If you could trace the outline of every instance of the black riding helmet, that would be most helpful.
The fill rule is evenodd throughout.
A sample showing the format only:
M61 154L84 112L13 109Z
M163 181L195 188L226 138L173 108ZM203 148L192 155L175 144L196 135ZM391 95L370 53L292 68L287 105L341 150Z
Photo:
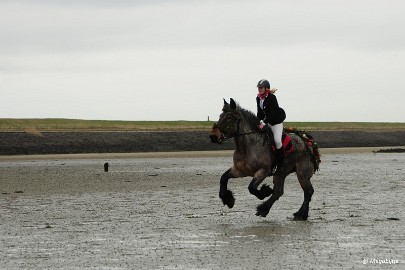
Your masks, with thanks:
M257 85L257 87L264 87L266 89L270 89L270 84L267 80L263 79L259 81Z

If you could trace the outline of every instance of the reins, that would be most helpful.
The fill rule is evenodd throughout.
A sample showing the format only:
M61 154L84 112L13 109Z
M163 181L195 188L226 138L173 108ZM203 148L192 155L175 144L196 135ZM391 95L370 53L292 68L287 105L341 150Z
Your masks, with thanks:
M239 119L238 118L237 124L237 128L236 133L233 137L236 137L248 135L250 134L262 132L263 131L257 130L252 130L247 132L241 133L240 132L240 124L241 120ZM223 131L222 133L224 140L229 140L227 139L233 138L231 137L227 137L225 133ZM225 128L225 132L226 131L230 128L229 126ZM233 112L231 111L230 111L231 113Z
M256 131L251 131L243 133L240 133L240 118L237 123L237 131L235 135L235 137L240 136L248 135L250 134L257 133L260 131L254 130Z
M251 134L255 133L259 133L261 131L249 131L251 132L242 133L238 133L233 136L235 137L242 136ZM233 137L228 137L224 134L222 132L225 141L232 138Z

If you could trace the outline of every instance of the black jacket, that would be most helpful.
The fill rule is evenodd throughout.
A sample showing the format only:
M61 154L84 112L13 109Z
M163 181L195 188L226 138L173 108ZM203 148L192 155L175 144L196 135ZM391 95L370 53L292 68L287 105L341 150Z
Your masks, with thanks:
M273 94L268 94L268 95L263 102L263 110L260 106L260 98L256 96L257 106L257 117L265 123L267 124L274 125L282 123L286 118L286 116L285 111L281 108L279 107L276 96Z

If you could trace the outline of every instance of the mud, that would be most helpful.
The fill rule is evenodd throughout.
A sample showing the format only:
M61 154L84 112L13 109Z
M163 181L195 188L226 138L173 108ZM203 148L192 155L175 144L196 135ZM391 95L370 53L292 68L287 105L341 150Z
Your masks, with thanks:
M209 269L337 269L345 268L366 269L405 269L405 211L404 207L405 179L405 153L370 153L349 153L323 154L320 169L311 180L315 189L308 221L292 221L292 215L301 205L304 196L294 174L287 177L284 195L275 204L266 218L255 217L255 207L261 202L248 193L249 178L230 180L229 188L235 193L236 203L233 209L225 208L218 197L219 177L233 163L230 153L215 156L181 155L141 156L137 157L106 155L89 158L65 158L61 156L50 156L40 158L0 159L0 268L5 269ZM110 163L109 172L102 171L104 162ZM271 177L264 182L271 183Z

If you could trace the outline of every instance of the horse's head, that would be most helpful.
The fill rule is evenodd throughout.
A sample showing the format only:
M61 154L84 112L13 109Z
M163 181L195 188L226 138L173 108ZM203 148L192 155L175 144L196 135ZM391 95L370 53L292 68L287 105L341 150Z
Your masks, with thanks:
M210 133L209 137L212 143L216 143L221 144L225 139L224 135L221 131L216 124L214 124Z
M225 98L224 101L224 105L222 111L222 112L218 121L214 127L212 133L213 134L215 127L217 130L217 135L219 130L219 133L220 131L222 137L229 138L233 137L234 136L239 132L239 128L240 114L237 108L235 101L231 98L230 100L230 104L225 101ZM216 137L220 138L218 135Z

